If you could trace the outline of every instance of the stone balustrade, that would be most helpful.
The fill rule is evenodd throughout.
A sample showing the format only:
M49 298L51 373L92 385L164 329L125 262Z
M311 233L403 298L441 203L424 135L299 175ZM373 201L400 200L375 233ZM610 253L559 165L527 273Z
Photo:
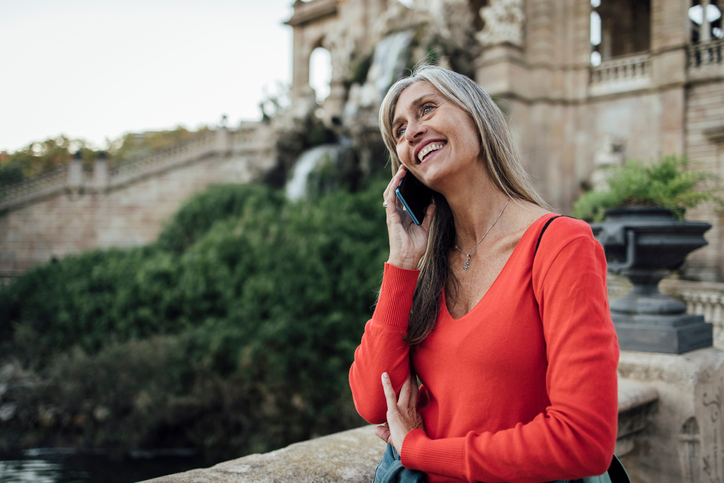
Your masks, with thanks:
M714 327L714 346L724 350L724 283L698 282L673 279L664 279L660 285L660 290L664 293L680 299L687 304L687 313L703 315L706 322L712 323Z
M268 144L268 139L259 133L259 123L244 123L238 130L232 131L225 128L204 132L184 142L121 162L109 168L99 168L99 164L92 170L85 170L80 166L63 166L41 176L8 186L0 187L0 211L10 210L63 192L76 195L85 192L96 192L119 188L144 178L200 160L216 155L228 156L233 154L248 155L262 152Z
M591 68L589 88L589 92L592 96L623 92L650 87L652 74L651 65L651 60L649 54L644 54L603 61L600 65Z
M204 132L188 140L148 154L119 163L110 170L110 186L129 183L139 176L145 176L201 157L215 153L217 149L216 140L222 130Z
M31 200L53 195L64 190L67 184L68 172L68 166L60 166L54 170L37 177L30 179L11 185L0 187L0 211L4 211L16 205L22 204Z
M263 454L255 454L219 464L207 469L199 469L149 480L145 483L258 483L262 482L329 483L336 482L355 483L372 482L375 468L381 458L386 446L374 435L374 425L360 428L294 444L282 449ZM630 452L635 446L634 437L644 429L658 397L657 390L650 385L632 380L619 379L619 424L616 454L622 456Z
M716 40L711 42L692 44L687 47L687 74L690 80L697 80L724 75L724 64L722 61L722 52L724 45L724 40Z

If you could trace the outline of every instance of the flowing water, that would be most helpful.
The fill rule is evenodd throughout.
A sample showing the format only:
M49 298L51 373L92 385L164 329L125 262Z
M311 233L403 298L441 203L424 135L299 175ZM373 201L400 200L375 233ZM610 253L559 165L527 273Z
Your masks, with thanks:
M101 455L81 455L71 450L55 449L32 449L18 453L0 454L0 483L131 483L198 468L212 466L198 457L183 454L148 457L129 457L117 460Z
M286 189L286 195L288 199L296 201L306 196L307 190L307 184L309 176L318 165L327 160L333 163L337 161L339 153L340 145L326 144L315 147L303 152L296 162L291 179L287 182Z

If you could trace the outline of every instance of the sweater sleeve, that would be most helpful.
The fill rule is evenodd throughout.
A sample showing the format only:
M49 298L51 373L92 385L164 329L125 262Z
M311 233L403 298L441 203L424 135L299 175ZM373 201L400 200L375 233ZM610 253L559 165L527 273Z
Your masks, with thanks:
M605 258L602 247L589 233L581 230L558 249L544 253L538 252L534 269L533 289L540 308L548 362L546 384L550 405L532 420L498 432L468 432L465 436L435 440L430 439L423 430L414 430L408 434L403 443L401 458L404 467L468 481L503 482L535 482L578 478L603 474L610 463L616 440L618 407L617 382L618 345L607 302Z
M380 376L385 372L389 373L393 386L398 394L409 375L410 366L409 357L409 348L403 337L407 332L408 320L419 271L401 269L385 263L383 280L378 302L371 320L367 322L361 343L355 351L353 363L350 370L349 378L355 406L359 414L370 423L379 424L386 421L387 407Z

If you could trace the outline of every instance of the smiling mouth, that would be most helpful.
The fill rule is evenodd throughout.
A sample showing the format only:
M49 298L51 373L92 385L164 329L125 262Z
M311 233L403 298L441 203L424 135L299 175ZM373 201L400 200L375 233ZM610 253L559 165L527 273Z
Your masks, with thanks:
M430 143L420 150L418 154L418 163L422 163L425 157L429 154L443 148L447 143Z

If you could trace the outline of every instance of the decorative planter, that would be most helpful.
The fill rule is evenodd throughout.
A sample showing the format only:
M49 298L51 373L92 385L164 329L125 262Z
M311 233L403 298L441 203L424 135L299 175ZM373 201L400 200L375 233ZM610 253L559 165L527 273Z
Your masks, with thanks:
M629 277L634 288L626 295L610 303L612 317L617 333L621 349L678 354L712 346L712 325L704 322L703 316L686 313L686 304L658 291L658 283L673 270L680 268L687 255L694 250L708 244L702 235L712 226L704 222L679 221L670 210L654 207L626 207L607 210L605 222L591 224L594 235L604 248L610 272Z

